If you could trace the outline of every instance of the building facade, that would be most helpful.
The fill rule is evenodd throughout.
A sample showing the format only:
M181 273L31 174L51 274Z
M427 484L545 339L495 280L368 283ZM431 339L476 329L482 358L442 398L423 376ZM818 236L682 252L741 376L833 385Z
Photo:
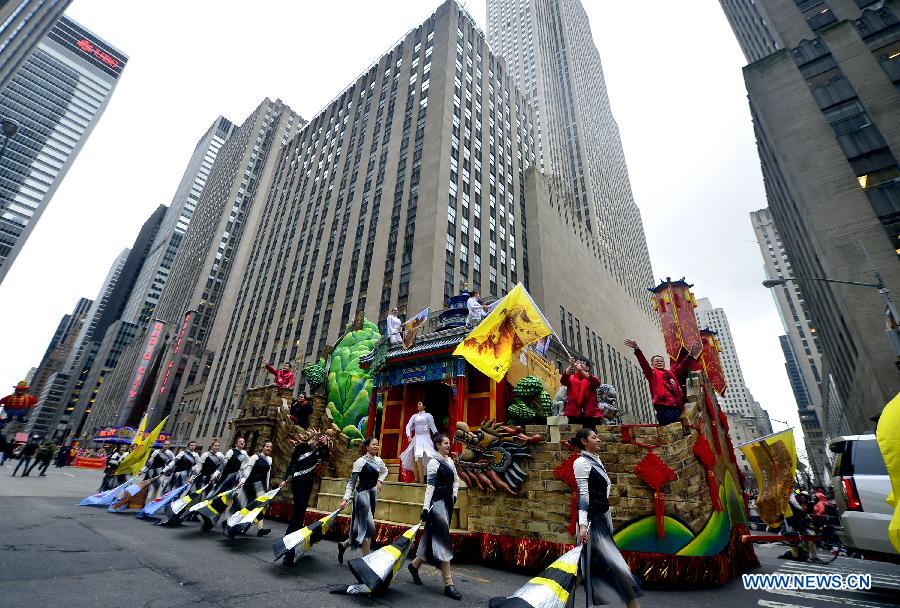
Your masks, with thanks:
M132 246L120 256L114 281L107 280L104 284L96 311L90 314L69 355L65 368L69 382L64 399L65 409L59 412L58 417L65 417L67 423L74 421L77 425L85 418L83 409L75 411L82 395L94 395L106 372L97 375L96 365L104 369L111 353L103 348L118 344L116 339L107 340L107 333L110 327L120 319L134 289L152 244L156 238L167 208L160 204L143 224Z
M16 72L62 15L72 0L8 0L0 4L0 91L4 88Z
M807 454L812 469L819 480L829 463L826 450L824 429L821 422L824 418L822 394L821 358L816 328L810 320L808 308L797 282L789 282L771 289L786 335L778 337L785 357L785 366L795 399L803 430ZM764 260L765 277L769 279L793 274L792 265L786 254L783 243L768 208L750 213L753 228Z
M18 132L10 140L0 163L0 283L6 274L87 138L103 113L127 61L126 55L67 17L62 17L53 26L24 63L17 70L7 86L0 91L0 116L17 122Z
M273 174L275 160L283 146L306 122L279 100L265 99L245 121L221 145L193 213L151 321L141 329L133 343L123 353L120 363L98 394L96 406L83 430L88 435L105 426L136 424L142 414L148 412L153 422L158 421L172 413L188 385L205 381L212 363L213 353L209 348L210 330L220 309L229 309L233 291L229 286L229 279L240 280L247 262L245 235L253 235Z
M234 128L233 124L220 115L198 141L155 239L121 318L144 326L151 320L188 226L205 187L219 150Z
M43 385L40 393L35 393L38 397L38 403L30 415L27 430L29 434L39 436L43 438L52 438L55 428L55 424L58 414L63 408L66 392L69 382L69 376L63 372L59 371L51 374Z
M34 376L30 381L32 393L36 395L40 394L44 384L51 375L63 369L69 353L87 317L93 301L86 298L80 298L72 312L63 316L55 331L41 360L35 370Z
M655 285L640 212L634 201L618 126L611 109L600 56L593 39L588 17L580 0L487 0L488 40L494 52L505 59L508 72L514 84L534 105L534 127L539 163L558 199L560 210L571 227L571 235L587 244L593 263L603 268L602 279L606 290L622 290L644 314L641 324L658 328L658 319L650 307L647 289ZM643 333L629 318L630 333ZM617 316L621 308L606 313Z
M900 106L897 89L900 82L900 5L899 1L840 0L789 2L782 0L721 0L749 62L744 72L770 211L792 267L772 278L798 277L803 296L818 337L821 355L822 400L823 426L830 437L844 428L856 433L872 432L873 418L900 389L897 353L885 331L885 297L874 288L830 283L818 279L875 283L876 270L891 293L900 290L900 266L898 262L900 219ZM748 45L748 22L733 18L737 4L748 10L752 3L763 16L768 35L779 49L764 56Z

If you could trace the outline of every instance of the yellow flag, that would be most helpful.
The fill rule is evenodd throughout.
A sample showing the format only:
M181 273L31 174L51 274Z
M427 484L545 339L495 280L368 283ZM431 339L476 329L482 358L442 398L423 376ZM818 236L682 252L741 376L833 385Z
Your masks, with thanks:
M143 444L145 438L144 435L146 431L147 418L147 414L144 414L139 424L139 426L133 437L131 444L139 446Z
M519 283L502 299L488 316L458 345L453 354L464 357L471 365L489 377L499 382L510 368L513 358L526 346L552 333L550 326L524 287Z
M891 484L892 490L887 499L888 504L894 508L894 512L888 528L888 537L894 549L900 552L900 499L900 457L900 394L897 394L885 407L877 423L876 439L884 459Z
M154 444L165 425L167 419L165 417L149 435L146 440L140 443L138 448L127 454L116 470L115 475L135 475L141 471L150 455Z
M793 487L797 461L796 448L792 428L757 440L744 445L739 446L755 474L759 488L756 504L761 519L771 527L779 526L783 516L790 516L789 499Z

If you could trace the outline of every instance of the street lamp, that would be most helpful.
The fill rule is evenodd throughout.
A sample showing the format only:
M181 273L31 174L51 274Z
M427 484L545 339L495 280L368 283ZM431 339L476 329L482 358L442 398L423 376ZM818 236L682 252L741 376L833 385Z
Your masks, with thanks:
M886 334L895 354L895 364L900 370L900 316L893 302L890 291L885 284L878 270L872 270L873 274L878 283L870 283L830 279L817 277L792 277L773 279L767 279L762 282L763 286L770 289L779 286L783 286L789 281L801 282L806 281L814 281L872 288L878 289L885 300L887 312L887 325Z
M4 118L0 120L0 127L2 127L2 132L4 136L4 141L2 147L0 147L0 158L2 158L4 154L10 139L18 132L18 124L9 119Z

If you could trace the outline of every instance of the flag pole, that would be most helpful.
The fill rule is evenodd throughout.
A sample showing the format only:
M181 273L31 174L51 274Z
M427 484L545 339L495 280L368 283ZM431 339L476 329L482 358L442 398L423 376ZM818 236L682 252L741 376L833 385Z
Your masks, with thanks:
M544 314L534 301L533 298L524 286L520 281L517 285L521 286L523 291L527 295L535 309L538 311L547 327L549 328L552 334L560 345L569 359L573 357L566 347L562 340L561 340Z
M780 431L776 432L741 443L734 446L736 448L738 448L756 443L764 440L781 434L787 431L793 431L793 427L789 427Z

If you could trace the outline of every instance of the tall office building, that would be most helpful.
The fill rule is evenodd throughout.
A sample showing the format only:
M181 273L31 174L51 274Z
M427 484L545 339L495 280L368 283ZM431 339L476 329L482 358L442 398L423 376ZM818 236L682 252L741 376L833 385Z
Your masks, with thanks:
M203 192L219 150L234 128L233 124L220 115L198 141L148 255L122 316L127 321L144 326L151 320L192 216Z
M73 418L73 412L80 403L89 410L90 404L110 365L114 365L116 350L133 337L134 330L118 325L114 336L106 335L121 317L146 260L152 244L156 238L167 209L164 205L160 205L151 214L142 226L131 248L125 252L114 282L104 288L98 309L88 320L71 351L64 370L69 383L63 395L64 409L57 411L53 424L61 420L65 428Z
M726 413L749 417L753 416L753 405L754 401L746 386L727 316L723 308L714 308L708 298L701 298L697 300L696 315L701 328L708 328L716 332L720 347L720 356L727 383L727 389L720 402Z
M61 17L71 0L6 0L0 4L0 91L4 88L16 72L31 54L34 49Z
M33 394L37 395L41 393L44 384L51 375L62 370L77 336L80 334L81 328L94 301L86 298L80 298L72 312L63 316L55 331L41 360L35 370L34 376L30 382Z
M900 84L900 2L896 0L809 0L790 2L782 0L720 0L749 64L743 69L771 215L792 267L776 275L875 283L873 269L879 272L887 289L896 294L900 288L900 164L900 104L897 97ZM830 436L846 428L855 433L872 432L873 418L900 389L897 354L890 336L885 335L885 298L873 288L806 280L799 285L820 345L823 425ZM750 44L763 31L764 45ZM806 352L791 344L801 361Z
M128 59L123 53L67 17L63 17L53 27L0 93L0 116L17 122L18 131L11 140L0 162L0 284L84 143L102 114Z
M500 296L522 281L560 332L559 302L563 301L567 344L578 344L598 365L606 350L587 327L603 327L603 285L582 263L593 251L574 237L539 175L531 167L536 161L532 107L514 86L503 61L492 53L482 32L457 4L449 0L386 52L328 104L281 151L255 236L249 243L247 269L234 286L236 299L230 312L223 308L211 329L210 348L216 355L201 399L191 398L190 415L196 418L193 434L202 444L226 432L248 387L265 383L260 357L279 363L315 360L328 343L333 345L357 312L381 322L394 305L411 315L428 306L435 313L466 284L490 298ZM643 380L633 361L620 358L615 362L623 376L622 390L650 403ZM539 213L549 216L548 235L558 240L555 247L537 237ZM658 330L634 336L661 348ZM576 299L601 293L590 306ZM577 246L576 258L563 259L561 254ZM621 345L625 331L618 332L614 344ZM627 306L644 314L629 297Z
M785 357L785 365L797 406L811 467L819 480L829 463L826 453L825 438L821 421L823 417L821 387L821 358L816 327L810 322L809 311L797 283L790 282L774 288L772 292L786 335L778 337ZM766 279L792 275L792 265L786 254L783 243L768 208L750 213L752 225L763 257Z
M589 245L595 262L605 271L601 276L607 290L622 290L631 298L631 305L644 311L643 324L658 328L657 317L650 307L646 289L655 285L640 212L634 201L618 126L611 110L600 56L593 39L588 17L580 0L487 0L488 40L492 49L506 60L507 70L515 85L534 105L536 141L541 169L547 176L559 199L559 209L569 222L575 235Z
M702 298L697 301L695 313L701 328L708 328L716 332L720 350L720 357L727 385L724 395L718 399L729 419L729 431L733 444L736 445L773 432L768 416L755 400L746 385L727 316L723 308L714 308L708 298ZM735 454L738 461L747 469L747 462L740 450L735 449Z
M235 128L219 150L202 191L152 318L122 355L120 363L104 384L84 430L87 435L104 426L136 423L144 412L149 412L152 421L158 421L170 413L188 385L205 381L214 354L209 348L210 330L220 309L228 309L233 298L229 279L240 280L247 262L245 235L253 235L273 176L275 162L286 143L306 122L279 100L265 99L241 125Z
M29 417L29 421L26 431L31 435L36 435L43 438L54 439L55 422L58 414L63 408L67 388L69 384L69 376L60 370L50 375L39 393L34 393L38 398L38 403Z

